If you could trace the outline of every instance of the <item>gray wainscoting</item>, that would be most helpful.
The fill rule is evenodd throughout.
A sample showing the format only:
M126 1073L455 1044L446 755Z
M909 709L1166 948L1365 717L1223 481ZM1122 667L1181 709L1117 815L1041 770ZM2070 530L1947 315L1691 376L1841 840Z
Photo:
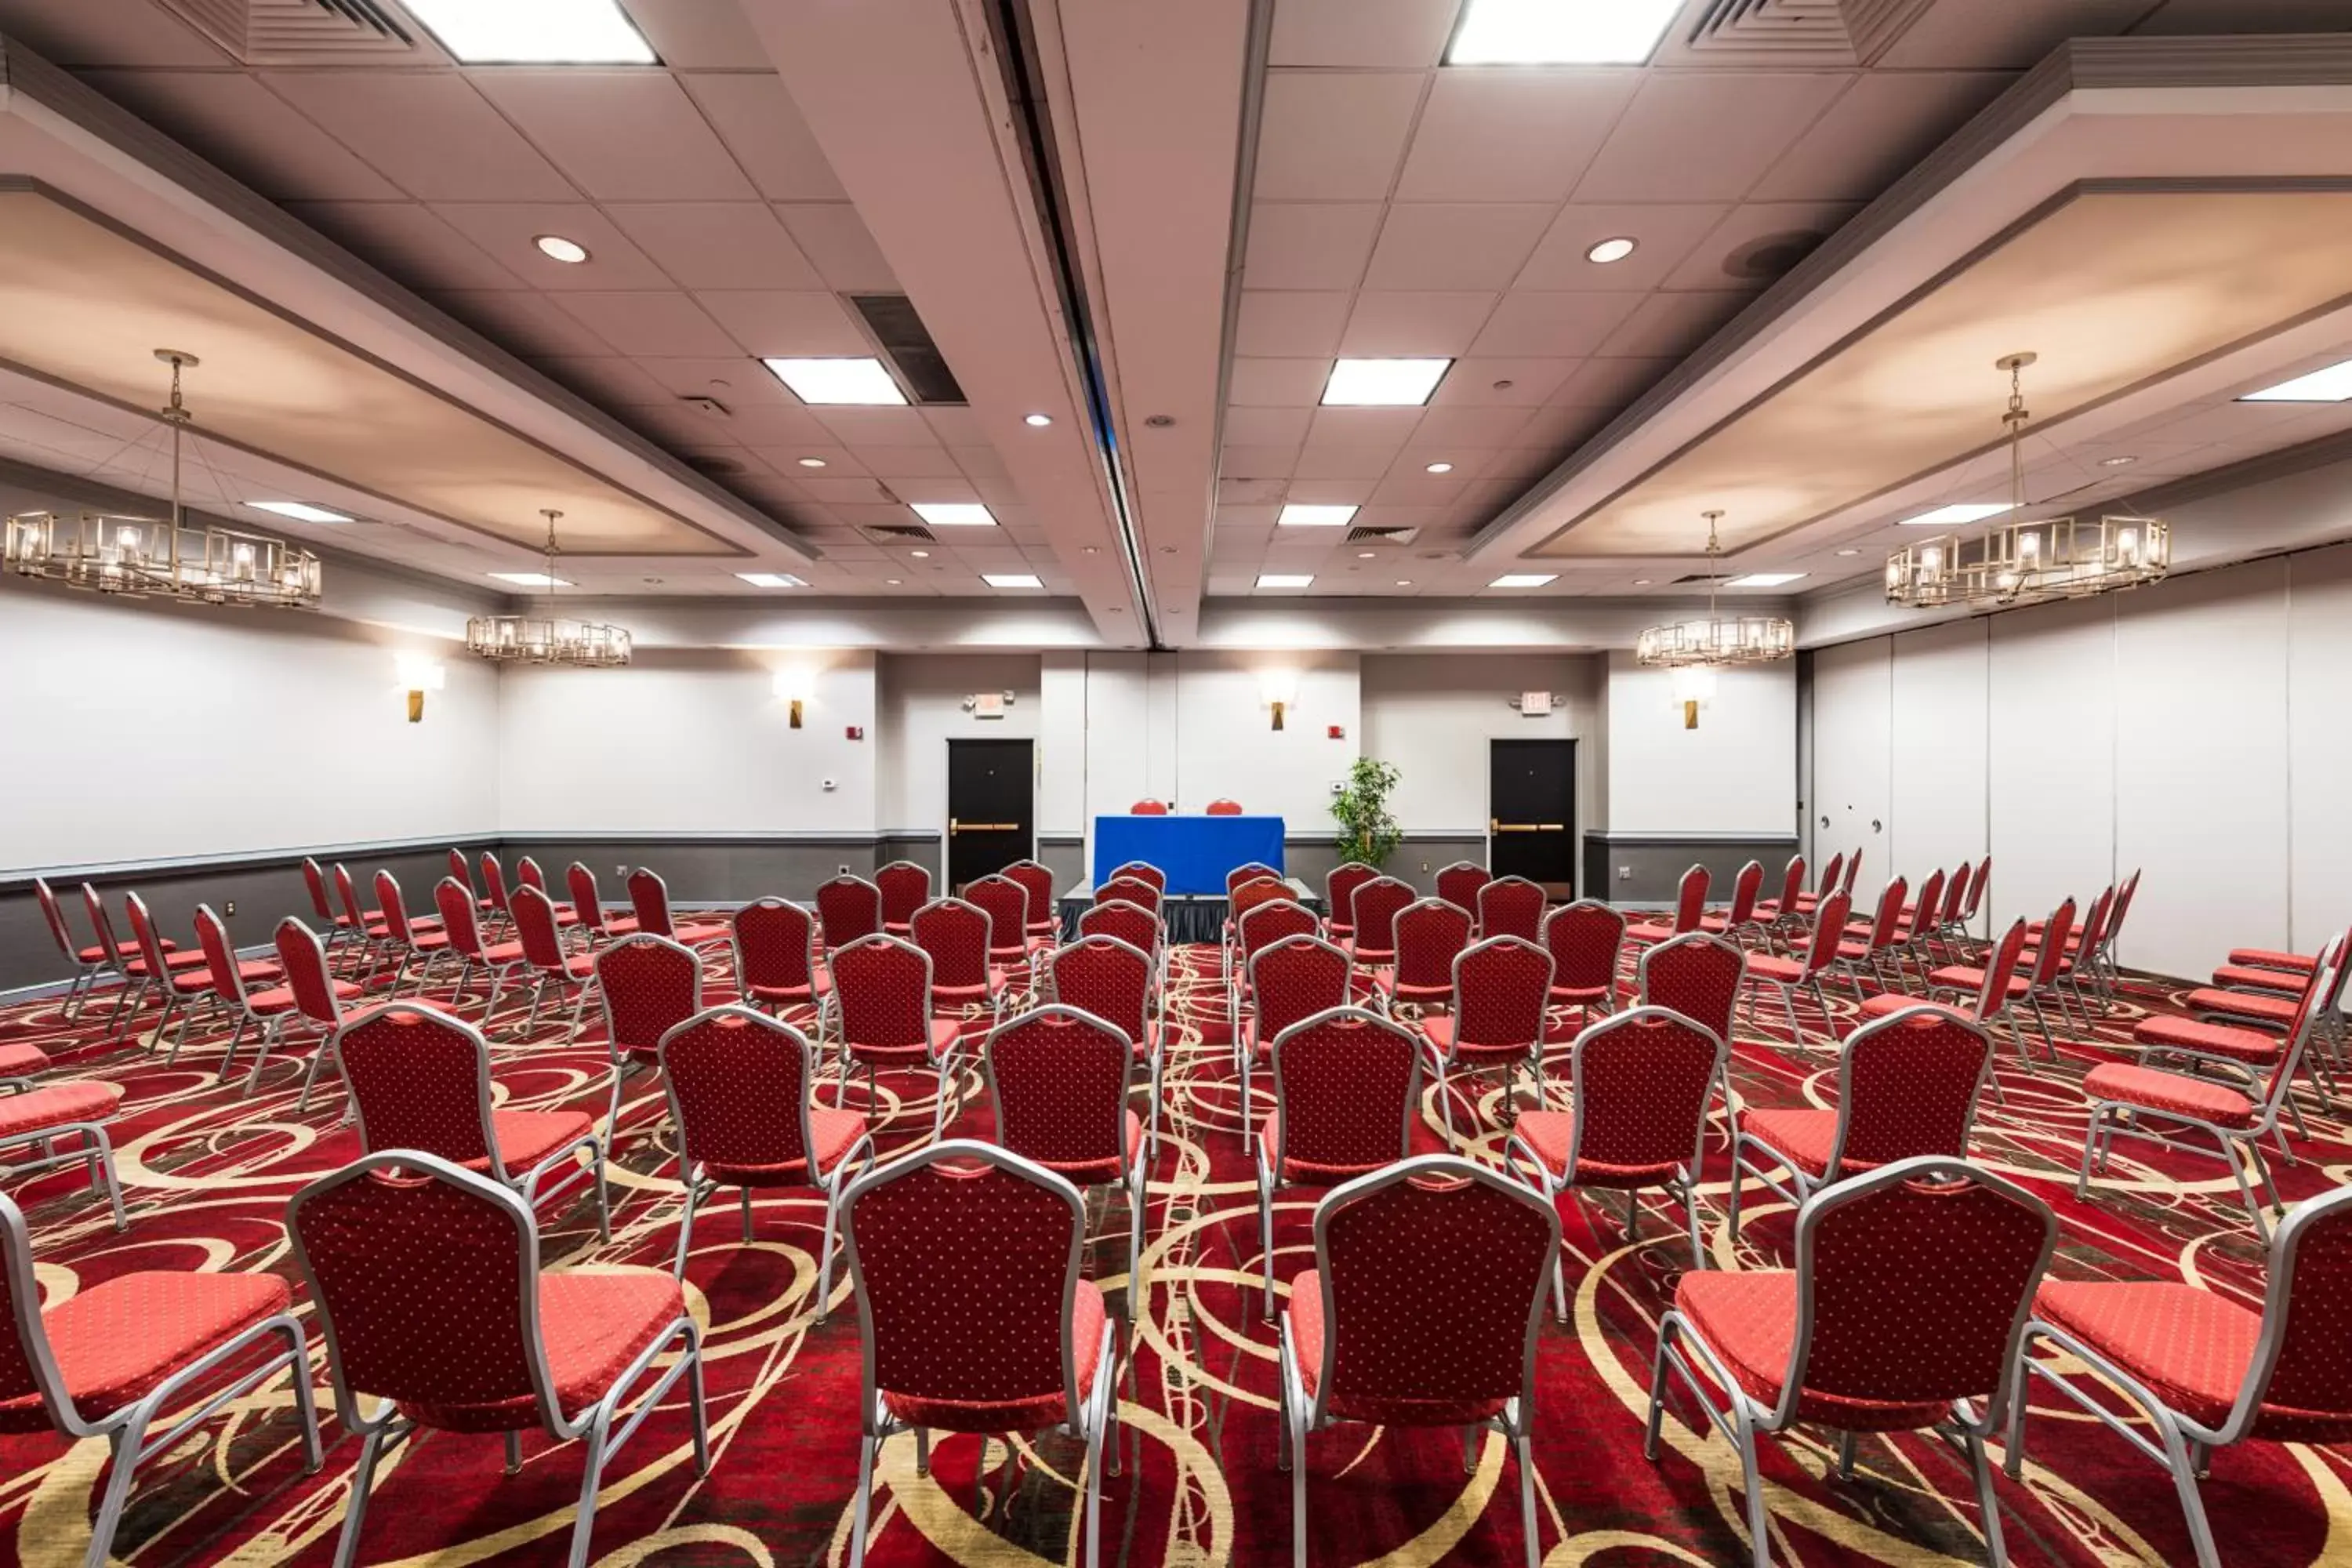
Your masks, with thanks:
M1589 895L1616 903L1663 903L1674 900L1682 874L1696 862L1710 871L1710 901L1727 900L1738 870L1749 859L1760 860L1766 868L1766 897L1777 896L1780 877L1789 858L1799 851L1795 834L1735 838L1654 835L1620 835L1588 830L1583 838L1583 888Z

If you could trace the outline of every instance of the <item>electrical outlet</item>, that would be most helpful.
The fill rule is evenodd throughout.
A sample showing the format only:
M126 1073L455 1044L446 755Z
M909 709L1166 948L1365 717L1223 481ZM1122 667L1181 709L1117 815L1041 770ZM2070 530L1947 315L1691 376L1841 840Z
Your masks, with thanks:
M614 873L616 879L625 880L630 873L626 865L616 865Z
M1618 880L1622 881L1630 881L1633 869L1628 866L1619 866L1618 870Z
M236 903L234 900L230 900L226 902L224 918L232 917L236 914Z
M1432 868L1430 861L1424 860L1420 865L1420 870L1424 874L1430 872Z
M850 867L846 864L842 864L837 867L837 875L845 876L850 875Z

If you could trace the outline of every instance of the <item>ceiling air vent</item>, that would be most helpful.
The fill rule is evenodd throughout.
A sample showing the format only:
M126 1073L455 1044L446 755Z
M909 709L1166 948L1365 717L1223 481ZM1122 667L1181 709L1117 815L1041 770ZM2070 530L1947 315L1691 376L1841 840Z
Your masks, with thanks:
M1420 530L1416 527L1359 526L1349 529L1344 542L1350 544L1390 544L1405 545L1413 542Z
M415 41L388 7L375 0L161 0L162 4L243 63L255 67L367 60L417 53Z
M1696 63L1728 65L1853 66L1873 64L1932 4L1934 0L1707 0L1687 42Z
M870 542L877 544L928 543L936 542L936 536L928 527L913 524L880 524L861 526L857 531Z
M1729 581L1732 574L1691 574L1674 579L1672 585L1718 584Z
M940 350L907 297L899 294L863 294L848 296L880 347L898 371L901 383L919 405L964 405L967 400Z

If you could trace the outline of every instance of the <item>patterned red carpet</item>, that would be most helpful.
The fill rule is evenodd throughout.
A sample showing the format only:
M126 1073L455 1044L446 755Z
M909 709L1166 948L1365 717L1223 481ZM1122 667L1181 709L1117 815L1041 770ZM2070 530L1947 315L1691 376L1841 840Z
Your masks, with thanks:
M1119 1563L1276 1563L1288 1552L1289 1488L1275 1466L1274 1337L1247 1295L1260 1247L1213 960L1175 982L1179 1012L1129 1379L1121 1393L1129 1463L1106 1487L1103 1558ZM716 1468L698 1479L682 1411L657 1412L608 1472L593 1547L605 1564L815 1564L846 1560L860 1350L854 1310L814 1324L816 1201L781 1194L763 1202L751 1247L723 1211L699 1228L688 1297L706 1326ZM289 1194L357 1152L336 1091L295 1109L305 1050L274 1065L252 1100L216 1081L222 1038L194 1037L173 1070L139 1039L110 1046L97 1009L77 1028L47 1002L0 1013L0 1038L38 1042L71 1074L105 1075L129 1090L114 1130L133 1224L121 1237L72 1173L10 1184L33 1224L42 1286L52 1300L123 1270L291 1270L282 1222ZM1545 1329L1534 1429L1540 1545L1548 1567L1745 1561L1738 1460L1679 1408L1656 1466L1639 1447L1654 1327L1688 1257L1673 1213L1655 1207L1629 1244L1612 1209L1563 1209L1573 1321ZM2050 1200L2063 1221L2063 1278L2189 1279L2258 1304L2260 1255L2223 1165L2125 1142L2087 1204L2070 1194L2085 1110L2077 1080L2108 1052L2075 1044L2057 1068L2001 1059L2007 1106L1986 1103L1978 1153ZM116 1546L117 1560L145 1564L326 1564L341 1521L357 1445L331 1424L326 1468L305 1476L284 1384L264 1388L144 1471ZM1342 1428L1308 1444L1316 1563L1519 1563L1517 1476L1498 1436L1465 1459L1454 1433ZM1864 1438L1853 1479L1836 1477L1832 1437L1810 1430L1763 1447L1777 1563L1980 1563L1980 1525L1964 1468L1933 1437ZM908 1437L886 1448L873 1519L876 1563L1074 1561L1076 1444L1050 1435L1033 1441L949 1437L921 1478ZM361 1552L365 1563L559 1563L581 1481L578 1449L527 1438L522 1472L505 1478L496 1439L426 1433L385 1468ZM2189 1548L2168 1477L2045 1391L2022 1483L1999 1487L2012 1560L2034 1565L2184 1563ZM2271 1565L2352 1562L2352 1451L2254 1444L2218 1455L2206 1495L2227 1562ZM658 1083L633 1077L614 1169L614 1235L601 1246L584 1205L548 1222L547 1255L568 1268L667 1268L679 1209ZM0 1557L51 1568L82 1561L105 1446L34 1436L0 1438ZM604 1111L607 1060L593 1024L567 1047L559 1020L494 1052L505 1104ZM1825 1101L1835 1067L1743 1025L1735 1064L1738 1094L1757 1105ZM1707 1237L1717 1268L1775 1266L1788 1261L1790 1211L1764 1194L1738 1247L1723 1227L1725 1154L1710 1142ZM2281 1178L2290 1202L2343 1178L2352 1164L2352 1129L2305 1104L2311 1134ZM1094 1202L1090 1272L1118 1298L1127 1221L1116 1197ZM886 1080L894 1147L929 1133L931 1086L911 1075ZM1276 1212L1281 1275L1303 1268L1313 1193L1297 1193ZM2165 992L2141 985L2101 1033L2124 1041L2139 1012L2170 1005ZM712 948L711 1000L730 994L722 948ZM471 1017L482 998L441 995Z

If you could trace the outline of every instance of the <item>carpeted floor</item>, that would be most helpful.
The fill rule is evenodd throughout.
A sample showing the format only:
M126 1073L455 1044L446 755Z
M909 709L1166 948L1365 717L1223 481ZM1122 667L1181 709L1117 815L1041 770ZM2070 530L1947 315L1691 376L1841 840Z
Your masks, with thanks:
M1289 1487L1275 1465L1274 1338L1247 1293L1261 1246L1211 952L1181 965L1166 1091L1166 1146L1155 1177L1131 1376L1121 1391L1129 1463L1105 1489L1106 1563L1276 1563L1289 1552ZM761 1204L756 1244L743 1247L731 1213L711 1215L689 1266L688 1298L706 1327L716 1468L697 1479L682 1410L658 1412L615 1460L604 1487L593 1556L607 1564L816 1564L846 1558L860 1352L855 1311L814 1322L817 1203L795 1194ZM121 1237L70 1173L8 1184L27 1211L49 1299L131 1268L291 1271L282 1222L288 1194L358 1152L336 1092L295 1110L304 1051L274 1064L254 1099L216 1082L222 1037L194 1037L174 1070L138 1040L110 1046L97 1007L78 1028L45 1002L0 1012L0 1038L38 1042L70 1073L108 1076L129 1089L114 1130L133 1224ZM1542 1552L1549 1568L1745 1561L1738 1464L1729 1445L1676 1415L1654 1467L1639 1447L1654 1324L1689 1257L1672 1211L1654 1207L1632 1243L1611 1209L1563 1208L1573 1321L1544 1331L1534 1445ZM2261 1256L2223 1165L2123 1142L2088 1204L2070 1194L2085 1110L2078 1079L2109 1052L2078 1045L2031 1075L2004 1055L2005 1107L1986 1102L1979 1156L2049 1199L2064 1223L2056 1272L2065 1278L2181 1279L2258 1302ZM304 1475L284 1384L262 1390L145 1471L115 1548L118 1561L147 1564L329 1563L358 1446L330 1422L326 1468ZM1486 1439L1467 1471L1455 1433L1342 1428L1308 1445L1313 1560L1319 1564L1520 1562L1517 1477L1500 1438ZM1836 1478L1832 1437L1809 1430L1764 1447L1776 1563L1980 1563L1981 1528L1964 1468L1933 1437L1864 1438L1854 1479ZM1030 1440L948 1438L919 1478L909 1438L886 1449L873 1519L875 1563L1073 1561L1076 1445L1050 1434ZM426 1434L402 1451L380 1479L361 1562L447 1564L560 1563L580 1483L578 1448L528 1438L522 1472L507 1479L495 1438ZM2023 1482L1999 1487L2012 1559L2021 1564L2171 1563L2189 1557L2169 1479L2103 1428L2043 1394ZM2218 1455L2206 1492L2226 1561L2271 1566L2352 1561L2352 1451L2252 1444ZM547 1254L561 1268L667 1267L679 1208L657 1082L633 1077L614 1170L614 1235L600 1246L584 1205L548 1220ZM46 1568L81 1562L105 1447L39 1436L0 1438L0 1557ZM593 1024L567 1047L559 1022L494 1052L505 1104L604 1110L607 1061ZM1743 1025L1735 1064L1737 1092L1756 1105L1825 1102L1835 1066ZM1722 1227L1726 1155L1714 1140L1706 1176L1712 1264L1729 1268L1787 1263L1790 1212L1764 1194L1738 1247ZM2312 1135L2280 1177L2292 1202L2352 1170L2352 1129L2306 1103ZM1090 1273L1118 1296L1127 1223L1118 1199L1095 1201ZM910 1075L883 1082L895 1108L888 1147L928 1134L931 1084ZM1277 1210L1278 1274L1305 1267L1314 1193L1296 1192ZM2100 1032L2116 1041L2168 994L2143 982ZM730 994L723 947L712 948L711 1001Z

